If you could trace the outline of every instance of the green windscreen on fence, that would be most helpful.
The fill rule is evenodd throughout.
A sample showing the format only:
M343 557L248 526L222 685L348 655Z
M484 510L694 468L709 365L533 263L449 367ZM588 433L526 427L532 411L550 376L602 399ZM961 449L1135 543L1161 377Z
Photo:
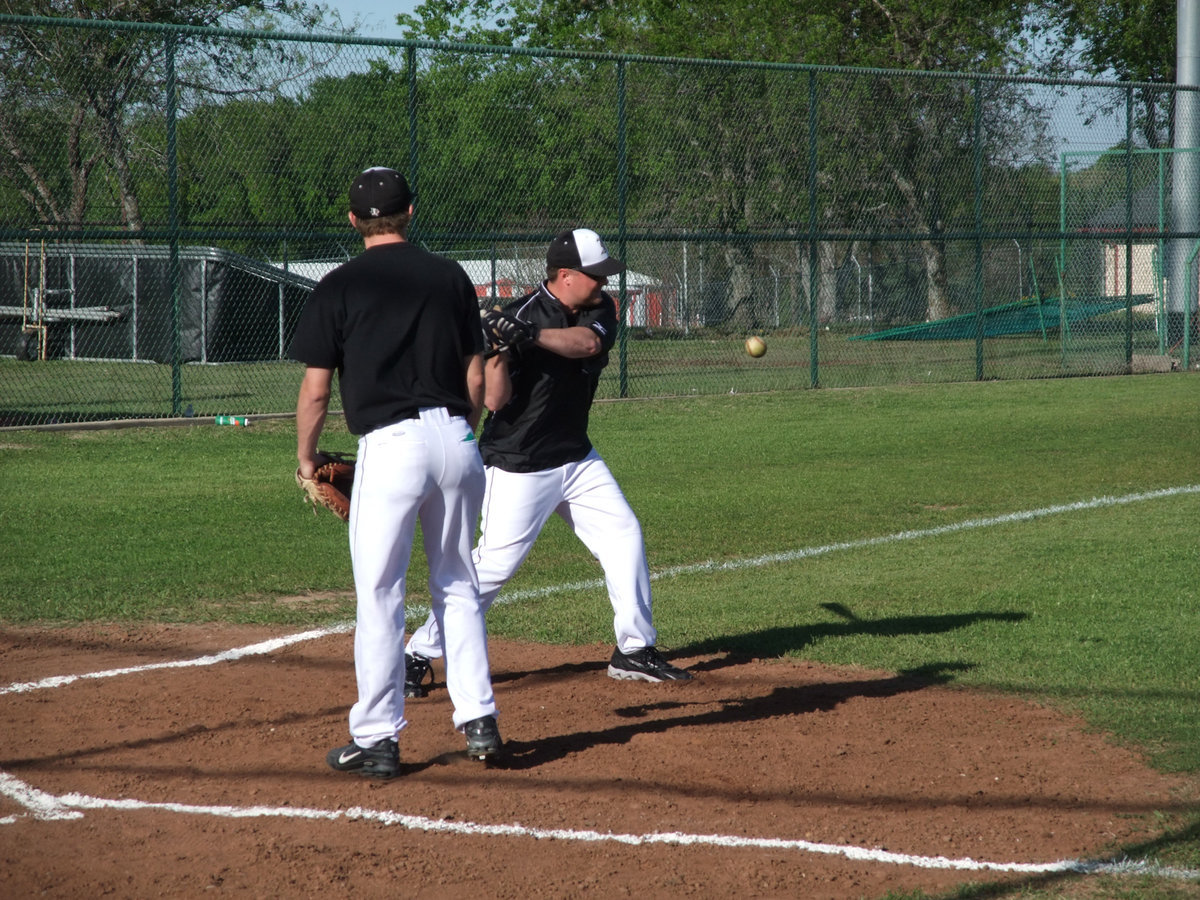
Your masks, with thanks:
M973 313L963 314L931 322L912 324L860 335L851 336L850 340L968 340L980 333L985 337L1030 334L1039 334L1047 340L1052 332L1057 334L1061 326L1095 318L1124 308L1126 304L1123 299L1098 298L1061 300L1057 298L1042 300L1031 298Z

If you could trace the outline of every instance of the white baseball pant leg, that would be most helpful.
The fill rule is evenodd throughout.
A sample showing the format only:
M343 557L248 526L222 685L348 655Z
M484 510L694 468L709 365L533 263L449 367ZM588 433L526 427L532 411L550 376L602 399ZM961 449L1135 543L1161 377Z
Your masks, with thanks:
M446 628L447 687L454 705L454 726L496 712L490 677L483 610L478 599L478 583L471 557L471 546L482 497L483 467L467 421L440 408L421 410L420 417L378 429L360 438L348 533L358 602L354 657L359 696L349 715L351 737L366 748L395 735L409 724L404 716L404 606L407 572L417 520L421 521L430 573L430 588L435 617Z
M614 614L613 624L617 647L626 654L656 643L657 637L653 624L649 570L640 523L606 464L594 448L585 459L565 467L564 499L556 510L597 559L603 569L610 601Z
M641 526L604 461L594 449L583 461L533 473L515 473L488 467L481 536L474 555L483 608L485 612L527 556L550 515L557 511L601 564L614 614L614 631L618 648L628 653L657 642L652 620L650 583ZM412 635L407 650L429 658L442 656L441 635L432 616Z

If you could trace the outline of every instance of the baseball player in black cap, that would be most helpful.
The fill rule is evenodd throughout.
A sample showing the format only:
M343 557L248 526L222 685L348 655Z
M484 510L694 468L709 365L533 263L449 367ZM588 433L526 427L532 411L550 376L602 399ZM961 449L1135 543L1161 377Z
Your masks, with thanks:
M405 579L418 520L423 532L434 618L445 637L448 688L454 705L453 724L466 735L468 755L484 759L501 749L488 662L485 625L471 550L483 495L484 471L473 432L483 403L483 333L474 286L460 265L407 242L405 235L413 212L411 192L402 173L380 166L363 171L351 185L349 221L364 239L365 251L320 279L304 307L291 348L291 356L307 365L297 403L297 454L301 476L308 477L324 461L317 449L336 370L347 428L359 437L349 522L349 538L357 603L354 655L359 698L349 713L350 743L330 750L326 762L336 770L380 777L396 776L399 765L397 736L408 724L404 716Z
M479 540L474 554L485 611L530 552L538 533L556 511L599 561L603 569L614 614L616 645L607 672L613 678L657 682L690 680L690 673L669 663L656 648L656 631L652 623L650 582L641 526L614 478L587 436L589 411L618 328L616 303L603 289L608 277L626 269L622 262L610 256L597 232L580 227L557 234L547 250L547 280L535 291L506 306L504 312L532 326L528 342L491 358L487 363L485 404L490 411L479 440L488 478ZM425 678L433 676L429 661L443 654L441 630L432 615L413 635L406 648L408 676L404 687L409 696L425 696Z

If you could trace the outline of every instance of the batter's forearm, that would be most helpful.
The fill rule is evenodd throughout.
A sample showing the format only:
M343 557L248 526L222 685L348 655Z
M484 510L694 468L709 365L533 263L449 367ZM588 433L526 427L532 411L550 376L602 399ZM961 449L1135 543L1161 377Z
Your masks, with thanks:
M589 328L582 326L573 326L566 328L542 328L536 341L537 346L567 358L588 358L601 352L602 346L599 336Z

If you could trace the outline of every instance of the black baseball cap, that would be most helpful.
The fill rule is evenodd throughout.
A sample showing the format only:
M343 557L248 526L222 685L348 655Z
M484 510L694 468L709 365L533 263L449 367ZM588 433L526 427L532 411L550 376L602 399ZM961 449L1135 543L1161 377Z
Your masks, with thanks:
M399 171L385 167L373 167L365 170L355 179L349 191L350 209L358 218L368 219L391 215L406 211L412 202L412 194L406 179Z
M547 265L551 268L567 268L579 271L595 277L604 277L624 271L626 267L624 263L608 254L607 250L597 232L584 228L562 231L552 241L547 252Z

